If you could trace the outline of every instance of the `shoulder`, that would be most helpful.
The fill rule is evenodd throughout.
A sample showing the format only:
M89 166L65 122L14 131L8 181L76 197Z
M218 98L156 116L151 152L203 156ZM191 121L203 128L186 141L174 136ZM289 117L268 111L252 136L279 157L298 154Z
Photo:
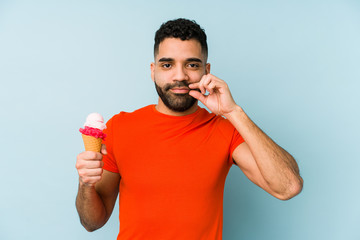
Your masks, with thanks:
M227 139L232 137L236 129L235 128L228 119L220 115L217 115L213 113L208 112L205 108L200 108L198 116L198 120L196 122L205 127L209 129L209 131L214 131L221 135L217 135L223 137Z
M214 126L216 130L220 135L226 139L231 139L237 131L230 121L221 115L217 115L213 113L208 113L204 108L204 111L206 111L208 115L207 115L210 120L209 123Z
M113 137L120 136L118 135L124 136L127 134L133 134L136 129L141 128L148 119L151 114L151 111L152 105L150 105L136 110L132 112L128 112L122 111L120 113L116 114L107 121L106 125L107 129L104 132L108 135L106 136Z
M137 119L141 119L151 114L152 110L152 109L154 105L150 105L143 107L132 112L128 112L122 111L119 113L114 115L108 122L110 124L114 124L123 121L127 121Z
M149 119L149 117L151 114L151 110L153 105L150 105L136 110L132 112L128 112L122 111L120 113L116 114L108 120L106 124L107 128L106 132L108 133L121 131L125 131L129 130L134 127L139 126L141 126L143 121L145 121L145 119Z
M232 124L231 124L229 120L224 117L220 115L217 115L213 113L208 112L206 109L202 108L200 108L200 112L199 117L204 120L207 121L215 123L220 127L223 128L228 128L232 129L234 128Z

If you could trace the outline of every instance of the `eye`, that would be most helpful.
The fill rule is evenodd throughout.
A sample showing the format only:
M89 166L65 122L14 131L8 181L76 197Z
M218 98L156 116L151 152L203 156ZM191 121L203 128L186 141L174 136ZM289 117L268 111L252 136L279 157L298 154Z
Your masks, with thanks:
M189 63L188 66L190 68L199 68L199 64L195 63Z
M166 69L171 68L171 64L169 63L163 63L161 66Z

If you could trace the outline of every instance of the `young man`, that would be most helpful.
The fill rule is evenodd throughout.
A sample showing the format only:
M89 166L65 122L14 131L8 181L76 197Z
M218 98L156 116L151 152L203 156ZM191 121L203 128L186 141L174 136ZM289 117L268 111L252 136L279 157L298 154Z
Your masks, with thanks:
M205 33L195 22L184 19L177 19L163 24L155 34L154 61L151 65L151 76L159 96L158 104L145 107L130 113L121 112L107 122L107 137L101 153L83 152L78 155L76 165L79 175L79 190L76 203L81 222L89 232L104 226L111 214L119 191L120 223L120 231L117 239L185 239L189 240L212 239L222 239L223 194L226 176L232 164L237 164L251 181L275 197L284 200L292 198L301 191L303 182L297 164L291 155L275 143L253 123L240 106L236 104L226 83L210 73L210 65L207 61L207 46ZM199 99L212 113L208 112L197 105Z

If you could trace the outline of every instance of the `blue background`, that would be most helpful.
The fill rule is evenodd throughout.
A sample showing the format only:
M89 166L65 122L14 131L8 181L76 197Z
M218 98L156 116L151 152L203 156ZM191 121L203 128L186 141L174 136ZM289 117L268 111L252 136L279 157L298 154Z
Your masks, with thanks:
M87 233L80 225L74 203L77 191L78 177L75 167L76 155L84 149L79 131L88 113L99 112L107 119L121 111L132 111L143 106L157 102L157 95L150 77L154 33L163 22L179 17L194 19L205 29L208 36L209 56L213 74L227 81L236 101L261 128L296 158L305 182L302 194L289 201L277 200L250 182L236 166L231 168L225 187L223 238L252 240L261 239L293 240L314 239L360 239L360 176L359 111L360 49L360 1L337 1L117 1L2 1L0 3L0 57L1 155L0 239L115 239L118 231L118 210L117 206L107 225L93 233Z

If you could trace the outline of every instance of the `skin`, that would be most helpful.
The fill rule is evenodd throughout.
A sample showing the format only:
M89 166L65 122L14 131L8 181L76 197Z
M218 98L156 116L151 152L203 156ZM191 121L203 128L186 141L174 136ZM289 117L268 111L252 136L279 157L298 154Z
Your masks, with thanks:
M233 152L233 159L236 164L251 181L278 199L287 200L302 192L303 180L300 175L298 166L293 157L278 145L259 128L246 114L240 106L236 104L226 82L210 73L210 65L201 51L201 44L196 40L192 39L183 41L175 38L167 38L160 43L158 53L155 57L155 61L151 65L151 78L161 87L177 81L185 81L191 85L187 87L179 87L168 90L173 94L188 94L200 101L212 112L227 118L244 138L245 142L239 145ZM79 188L76 203L81 222L88 231L93 231L103 226L111 215L118 193L119 183L121 178L119 174L103 170L102 155L107 153L104 145L100 153L86 151L81 153L77 157L76 167L79 175ZM155 109L162 113L175 116L182 116L194 113L197 109L197 103L184 112L177 112L170 109L159 99Z
M293 157L278 145L259 128L256 125L246 114L240 106L236 104L232 96L229 88L226 82L215 76L210 73L210 64L206 62L205 56L201 53L201 44L195 39L183 41L175 38L167 38L159 45L159 52L155 59L155 63L151 63L151 77L160 87L172 81L186 81L190 83L189 89L179 89L178 92L187 93L202 102L209 110L218 115L222 115L228 119L243 137L245 142L241 144L234 150L233 155L234 162L239 166L247 177L253 182L275 197L282 200L287 200L295 196L301 192L303 184L303 180L300 175L298 166ZM197 110L197 104L184 112L176 112L172 111L166 107L160 98L156 107L159 112L166 114L177 116L181 116L193 113ZM194 62L188 60L191 59L199 59L201 60L196 67L192 67ZM194 91L197 89L201 91Z
M300 193L303 185L303 180L300 175L298 166L295 160L291 155L278 145L259 128L246 114L241 107L236 104L232 97L229 89L226 83L222 80L208 73L202 78L200 82L188 86L191 88L199 88L201 93L192 90L189 94L199 100L215 114L222 115L228 119L238 131L245 141L236 148L233 153L233 157L234 161L251 181L275 197L282 200L288 200ZM209 95L203 95L208 91Z
M196 40L192 39L184 41L176 38L167 38L160 43L158 53L155 58L155 62L151 63L151 79L161 87L168 83L173 83L177 81L186 81L190 83L194 83L199 82L204 75L210 72L210 64L206 62L205 58L202 52L200 43ZM189 110L182 112L177 112L173 111L166 106L160 98L159 99L156 108L159 112L170 115L177 116L182 116L194 113L197 109L197 104L194 104ZM188 94L191 89L182 87L184 88L177 88L169 90L173 93L182 94Z
M102 227L110 217L114 207L118 193L119 183L121 178L119 174L110 172L102 169L103 164L102 159L103 155L107 154L105 145L102 145L101 153L88 151L80 153L77 157L76 167L79 175L79 181L78 194L76 200L76 207L82 224L86 230L90 232Z

